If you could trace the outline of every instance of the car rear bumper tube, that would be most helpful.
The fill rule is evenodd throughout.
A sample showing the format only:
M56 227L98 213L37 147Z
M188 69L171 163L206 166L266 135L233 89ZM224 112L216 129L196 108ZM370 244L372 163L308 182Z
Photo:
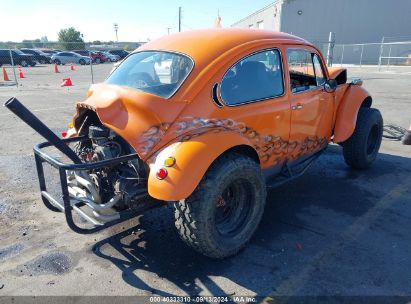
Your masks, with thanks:
M107 160L89 163L77 163L73 164L63 163L45 152L42 149L53 145L49 142L44 142L33 147L42 200L46 207L51 210L64 212L68 226L74 231L81 234L90 234L107 228L129 219L146 210L139 210L131 209L119 212L114 215L94 214L97 210L93 210L94 203L78 200L74 197L70 196L67 181L67 171L87 171L100 168L113 166L139 158L137 154L131 154ZM44 172L43 163L47 163L58 170L61 189L61 202L52 196L47 190ZM82 218L93 226L90 228L84 228L79 226L73 219L73 211L77 213ZM78 142L86 139L86 137L82 136L65 139L61 140L67 144L74 142ZM93 215L89 215L82 209L89 208L93 213ZM101 220L108 220L107 222Z

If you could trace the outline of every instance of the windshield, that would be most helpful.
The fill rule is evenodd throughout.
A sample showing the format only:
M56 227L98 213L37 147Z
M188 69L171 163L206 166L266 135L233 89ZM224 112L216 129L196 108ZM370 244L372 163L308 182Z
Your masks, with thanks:
M107 83L125 86L143 91L165 98L169 98L177 91L193 68L193 61L188 57L184 55L161 51L146 51L133 54L126 58L113 72L106 81Z
M24 55L26 54L21 51L17 49L14 49L13 51L18 54L20 55Z

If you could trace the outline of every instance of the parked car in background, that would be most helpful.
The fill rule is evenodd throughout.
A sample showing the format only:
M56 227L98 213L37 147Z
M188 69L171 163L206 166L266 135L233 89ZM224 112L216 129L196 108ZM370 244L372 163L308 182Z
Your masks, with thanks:
M95 63L103 63L108 60L107 59L106 57L96 53L97 52L86 50L76 50L72 51L83 56L90 57L92 58L92 62Z
M76 53L82 56L89 57L91 57L93 60L94 61L93 57L91 56L91 52L87 50L73 50L72 52Z
M73 52L60 52L51 56L51 58L52 62L61 65L59 64L74 63L82 65L89 64L90 64L91 61L89 57L80 55L80 54Z
M49 54L43 53L43 52L39 50L29 49L23 48L25 49L19 49L24 53L32 56L34 60L41 64L51 63L51 55Z
M120 60L120 56L111 54L105 51L97 51L96 53L100 54L106 57L107 61L114 62L116 62Z
M11 50L11 54L13 58L13 63L10 56L10 50L6 49L0 49L0 66L4 64L8 64L12 65L14 62L14 65L20 65L23 67L31 66L35 66L36 62L35 61L31 55L24 54L24 53L17 49L13 50Z
M103 54L99 52L94 51L90 52L92 53L93 62L98 63L103 63L109 61L109 59Z
M121 60L122 59L123 59L129 55L129 52L128 52L124 50L109 50L108 53L119 56Z
M42 52L47 54L51 56L54 54L58 53L60 51L48 49L40 49L41 52L42 50Z

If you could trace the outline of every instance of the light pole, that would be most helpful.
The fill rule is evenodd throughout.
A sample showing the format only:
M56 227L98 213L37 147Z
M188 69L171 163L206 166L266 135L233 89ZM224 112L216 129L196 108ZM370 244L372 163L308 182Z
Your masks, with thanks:
M116 23L114 23L114 30L116 34L116 41L118 44L118 24Z
M178 14L178 31L181 32L181 23L182 13L182 9L183 8L179 7Z

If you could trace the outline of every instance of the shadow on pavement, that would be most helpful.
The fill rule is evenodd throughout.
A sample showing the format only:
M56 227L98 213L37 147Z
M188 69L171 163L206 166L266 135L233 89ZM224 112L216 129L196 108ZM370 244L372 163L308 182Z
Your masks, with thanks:
M265 214L257 233L248 246L237 256L221 261L211 260L200 255L185 246L178 236L173 224L173 210L169 208L153 210L142 216L138 225L94 244L93 252L98 256L112 263L122 271L122 278L128 284L141 290L163 296L182 295L197 295L232 296L237 289L237 296L246 295L265 296L269 294L306 295L364 295L411 294L406 273L411 273L411 264L406 257L406 252L411 252L411 239L408 232L411 227L411 211L405 207L411 203L409 187L403 183L411 176L411 158L381 154L373 167L365 171L352 171L343 162L340 146L331 146L317 163L302 177L269 192ZM146 272L157 274L157 282L146 280ZM393 242L401 248L401 253L392 249ZM405 262L395 265L389 261L404 259Z

